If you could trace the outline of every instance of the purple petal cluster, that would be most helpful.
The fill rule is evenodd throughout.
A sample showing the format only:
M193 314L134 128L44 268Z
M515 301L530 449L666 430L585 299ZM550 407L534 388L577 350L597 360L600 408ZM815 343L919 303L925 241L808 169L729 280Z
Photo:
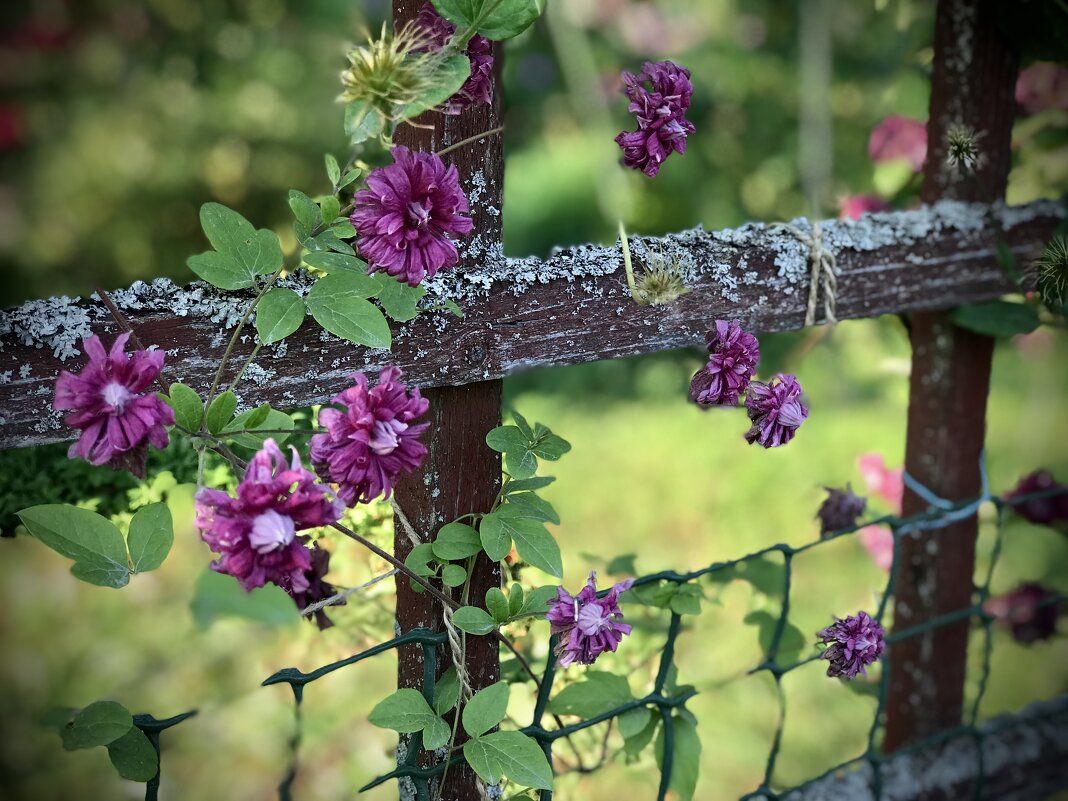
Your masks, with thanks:
M820 656L830 662L827 671L827 676L851 679L859 674L866 675L866 667L879 660L885 649L883 626L861 610L857 615L835 620L834 624L820 631L817 635L818 639L828 645Z
M1051 493L1048 497L1026 500L1011 507L1017 514L1030 522L1041 525L1054 525L1068 522L1068 488L1058 483L1048 470L1038 470L1022 478L1012 492L1006 496L1008 500L1044 493Z
M315 474L303 467L295 448L289 465L275 441L269 438L251 460L234 497L220 490L204 488L195 495L196 524L209 547L221 556L211 564L212 569L235 577L247 591L272 581L292 595L307 592L311 584L307 574L314 569L312 553L297 532L330 524L338 520L344 507L328 488L318 483Z
M586 586L575 596L570 595L563 587L558 587L558 597L550 603L547 619L551 625L551 633L558 636L555 652L562 667L566 667L575 662L590 665L605 651L615 651L623 637L631 632L631 626L621 622L623 616L619 606L619 596L633 584L633 578L615 584L601 599L597 597L595 572L591 570Z
M142 462L146 441L159 449L168 446L168 434L165 427L176 422L173 409L148 390L164 365L163 350L139 350L128 356L123 350L131 334L122 333L106 353L99 336L93 335L83 342L89 361L78 375L63 370L57 379L53 409L72 412L65 417L66 424L81 430L81 435L68 451L69 458L80 457L95 465L114 463L132 464L130 452L140 451Z
M469 211L468 201L461 188L456 166L446 166L440 157L433 153L415 152L399 145L391 150L394 163L374 170L367 178L367 188L356 192L351 220L359 236L356 248L370 266L370 272L384 271L414 287L443 268L455 266L459 260L458 250L449 235L466 235L473 229L472 219L463 215Z
M624 166L640 170L650 177L656 177L662 164L672 152L685 153L687 136L695 132L695 126L683 116L689 107L693 89L689 71L669 60L658 62L645 62L639 75L623 71L624 93L630 101L628 110L636 115L637 131L622 131L615 139L623 151Z
M821 535L826 535L836 531L852 528L856 525L857 518L864 513L867 503L866 497L858 496L851 490L851 485L847 485L845 489L837 489L829 487L823 488L829 493L816 514L821 523Z
M298 609L302 610L315 603L331 597L335 594L335 587L324 579L329 570L330 553L316 544L310 549L311 567L304 575L308 586L302 591L290 593ZM326 613L325 607L314 612L315 620L320 630L324 630L334 625ZM340 599L334 605L345 605L345 599Z
M983 605L984 611L991 615L1001 624L1010 628L1014 639L1021 644L1028 644L1052 637L1056 631L1058 612L1057 606L1053 601L1059 594L1036 583L1023 583L1010 593L989 598Z
M745 437L750 444L757 442L766 448L781 446L790 441L808 414L808 407L800 401L801 387L795 376L787 374L779 374L769 382L752 381L748 388L745 401L747 412L752 424Z
M460 89L443 104L442 112L447 115L457 115L467 106L490 103L492 99L492 75L493 61L491 41L476 33L469 41L464 51L471 63L470 75ZM425 2L421 8L414 24L423 30L429 39L428 51L440 52L455 33L455 27L439 15L430 2Z
M737 406L741 394L749 385L760 357L759 344L755 336L743 330L737 321L716 320L714 329L707 334L706 339L710 357L706 365L693 376L690 389L690 399L702 406Z
M417 469L426 457L427 449L418 439L430 424L413 422L427 412L429 405L416 388L409 388L401 382L402 371L395 367L387 367L380 373L379 384L369 390L367 378L361 373L352 374L355 384L333 398L332 402L345 408L323 407L319 414L319 424L325 431L311 438L310 453L312 462L321 478L338 486L338 495L348 506L371 501L380 496L388 497L401 474Z

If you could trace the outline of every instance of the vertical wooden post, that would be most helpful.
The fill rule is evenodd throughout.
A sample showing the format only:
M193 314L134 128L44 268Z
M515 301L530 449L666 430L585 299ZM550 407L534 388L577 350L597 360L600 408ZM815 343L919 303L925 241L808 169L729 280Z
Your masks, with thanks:
M456 387L431 388L423 391L430 403L430 428L425 438L430 454L420 471L405 478L396 489L396 500L421 538L430 542L440 527L465 513L489 511L502 482L500 456L485 445L485 433L501 423L501 380L493 380ZM470 144L448 154L445 161L456 165L471 204L474 231L461 247L461 268L478 266L483 259L500 256L502 237L503 162L502 137L498 134ZM499 44L495 44L494 104L474 106L453 117L430 111L414 121L421 127L402 124L394 134L394 143L422 150L437 150L496 127L500 117L499 70L501 53ZM397 624L401 633L420 627L442 630L442 607L427 594L412 591L407 578L397 576ZM497 642L488 637L467 638L465 665L473 688L477 690L499 680L499 654ZM465 765L449 770L441 801L478 801L480 797L473 772ZM482 605L487 589L501 585L500 567L482 553L475 562L470 587L470 604ZM422 648L411 645L399 651L398 687L420 688L423 674ZM394 24L399 28L416 16L424 0L393 0ZM413 547L398 522L395 538L395 554L403 559ZM477 363L487 358L485 351L476 346L456 356ZM452 663L447 645L438 651L438 675ZM458 744L466 739L462 728L458 730ZM427 346L451 347L446 341Z
M943 198L989 202L1003 198L1010 164L1010 145L1018 56L1000 34L993 18L996 0L939 0L936 13L935 54L922 199L928 204ZM983 443L993 339L955 327L948 312L925 312L912 315L911 336L913 350L905 466L910 475L942 498L957 500L975 496L980 492L979 460ZM892 645L885 748L889 752L961 722L969 621L963 621ZM973 517L939 530L906 535L901 548L901 568L895 593L894 627L902 630L971 604L977 519ZM976 133L981 159L974 171L953 168L947 161L946 136L953 126L966 126ZM906 516L924 511L926 503L906 488L903 511Z

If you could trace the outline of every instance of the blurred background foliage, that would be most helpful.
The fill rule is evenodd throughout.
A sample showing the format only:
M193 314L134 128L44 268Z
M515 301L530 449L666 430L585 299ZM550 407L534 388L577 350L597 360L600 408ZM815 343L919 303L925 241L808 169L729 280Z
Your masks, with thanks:
M872 165L866 149L872 128L890 114L926 119L933 4L916 0L834 3L827 0L556 0L536 27L509 45L504 74L507 109L506 252L546 254L554 245L613 239L617 215L636 233L656 234L701 224L711 229L807 214L835 217L845 197L874 193L901 205L913 202L915 178ZM77 0L4 3L0 15L0 304L165 275L188 281L185 257L203 249L196 213L201 202L218 199L279 234L292 249L286 190L325 191L321 154L346 152L336 95L345 45L380 27L385 0ZM0 773L10 799L136 798L141 787L119 780L98 750L64 754L55 735L34 722L45 708L109 698L161 718L197 706L202 713L165 736L163 799L268 799L284 774L293 715L286 690L257 685L280 666L315 667L389 636L392 593L384 581L332 614L339 625L323 633L272 606L259 623L194 615L190 607L210 557L191 526L190 456L176 447L158 457L147 485L65 461L63 446L0 456L0 529L12 533L12 510L58 499L76 500L110 514L165 498L176 517L176 546L163 568L114 591L80 585L61 559L25 536L3 541L0 630L3 636ZM814 538L822 484L863 486L855 460L871 451L900 466L904 448L909 346L898 319L843 323L830 338L818 332L762 336L762 375L786 368L801 377L813 412L798 438L781 452L748 449L743 412L702 412L684 400L689 377L701 360L697 350L528 373L506 380L506 401L570 439L575 447L553 470L561 479L545 493L564 518L558 530L571 588L619 553L633 553L638 572L701 565L782 541L797 545ZM755 630L742 619L779 602L737 582L705 586L710 601L679 642L680 681L694 684L704 752L698 799L733 798L758 784L777 718L773 689L765 676L745 676L760 657ZM1063 330L1046 330L998 347L989 410L988 452L994 489L1041 465L1066 478L1068 346ZM367 711L392 685L394 663L380 657L317 682L306 694L306 736L295 796L303 801L338 800L391 765L393 737L368 725ZM689 118L698 126L685 157L672 156L655 181L620 170L613 135L628 125L618 72L669 56L692 70L696 90ZM787 676L788 720L777 781L796 783L862 751L874 700L827 679L814 664ZM791 621L807 639L835 615L870 607L885 578L855 538L842 538L797 560ZM1068 109L1055 105L1020 116L1009 196L1013 202L1060 196L1068 185ZM986 716L1068 689L1064 638L1024 647L999 630ZM995 592L1027 579L1068 590L1068 546L1058 533L1011 519ZM563 776L559 798L608 801L627 780L634 798L653 798L657 778L649 752L634 767L616 758L602 774ZM640 690L666 620L632 606L638 631L629 647L608 659ZM346 544L327 541L335 584L354 587L387 566ZM389 542L392 525L381 508L371 508L357 522L379 542ZM984 515L979 570L992 545L992 521ZM546 645L537 631L523 645L540 658ZM523 721L527 701L516 691L512 713ZM385 787L367 797L388 800L396 791Z

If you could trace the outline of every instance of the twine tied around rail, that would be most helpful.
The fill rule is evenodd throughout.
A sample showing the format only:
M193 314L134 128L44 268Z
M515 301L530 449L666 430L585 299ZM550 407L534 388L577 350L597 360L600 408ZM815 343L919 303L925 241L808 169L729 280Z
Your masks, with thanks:
M808 260L811 266L809 293L804 324L807 328L814 325L819 296L820 279L822 275L824 287L824 297L823 301L826 324L834 326L838 321L835 313L837 285L836 270L836 259L833 252L824 248L822 230L818 222L813 222L811 235L793 225L785 223L778 223L768 226L768 231L783 230L792 235L808 249Z

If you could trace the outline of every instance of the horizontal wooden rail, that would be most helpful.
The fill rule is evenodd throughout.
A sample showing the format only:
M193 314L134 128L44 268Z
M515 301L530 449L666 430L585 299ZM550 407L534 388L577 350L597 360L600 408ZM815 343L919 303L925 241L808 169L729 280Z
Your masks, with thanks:
M752 223L738 229L710 232L699 228L658 239L631 237L637 272L648 256L680 265L690 291L668 306L644 307L627 296L620 248L586 245L556 251L547 259L505 259L476 239L465 244L469 255L479 253L481 268L440 274L428 284L428 301L454 299L466 312L461 320L446 312L425 314L409 325L395 325L393 353L359 348L324 333L310 320L285 343L264 348L240 389L245 406L268 401L283 409L323 402L349 383L348 374L359 369L373 374L386 364L399 364L412 382L424 386L459 385L501 377L526 368L587 362L698 344L715 318L739 319L750 330L765 332L802 328L809 285L808 246L789 232ZM1040 252L1065 211L1058 203L1042 202L1016 207L946 202L906 212L881 214L859 221L821 222L825 246L837 256L837 316L841 319L953 306L995 298L1012 288L996 258L999 240L1009 247L1023 268ZM58 370L81 368L80 339L94 332L111 339L119 330L99 301L50 298L0 313L0 450L69 439L72 433L49 407ZM221 293L199 282L183 288L164 278L138 284L111 295L145 343L167 349L169 374L206 390L226 340L249 298L244 293ZM299 272L282 283L302 292L310 282ZM236 351L242 356L252 351L251 334ZM809 223L794 221L804 231Z

